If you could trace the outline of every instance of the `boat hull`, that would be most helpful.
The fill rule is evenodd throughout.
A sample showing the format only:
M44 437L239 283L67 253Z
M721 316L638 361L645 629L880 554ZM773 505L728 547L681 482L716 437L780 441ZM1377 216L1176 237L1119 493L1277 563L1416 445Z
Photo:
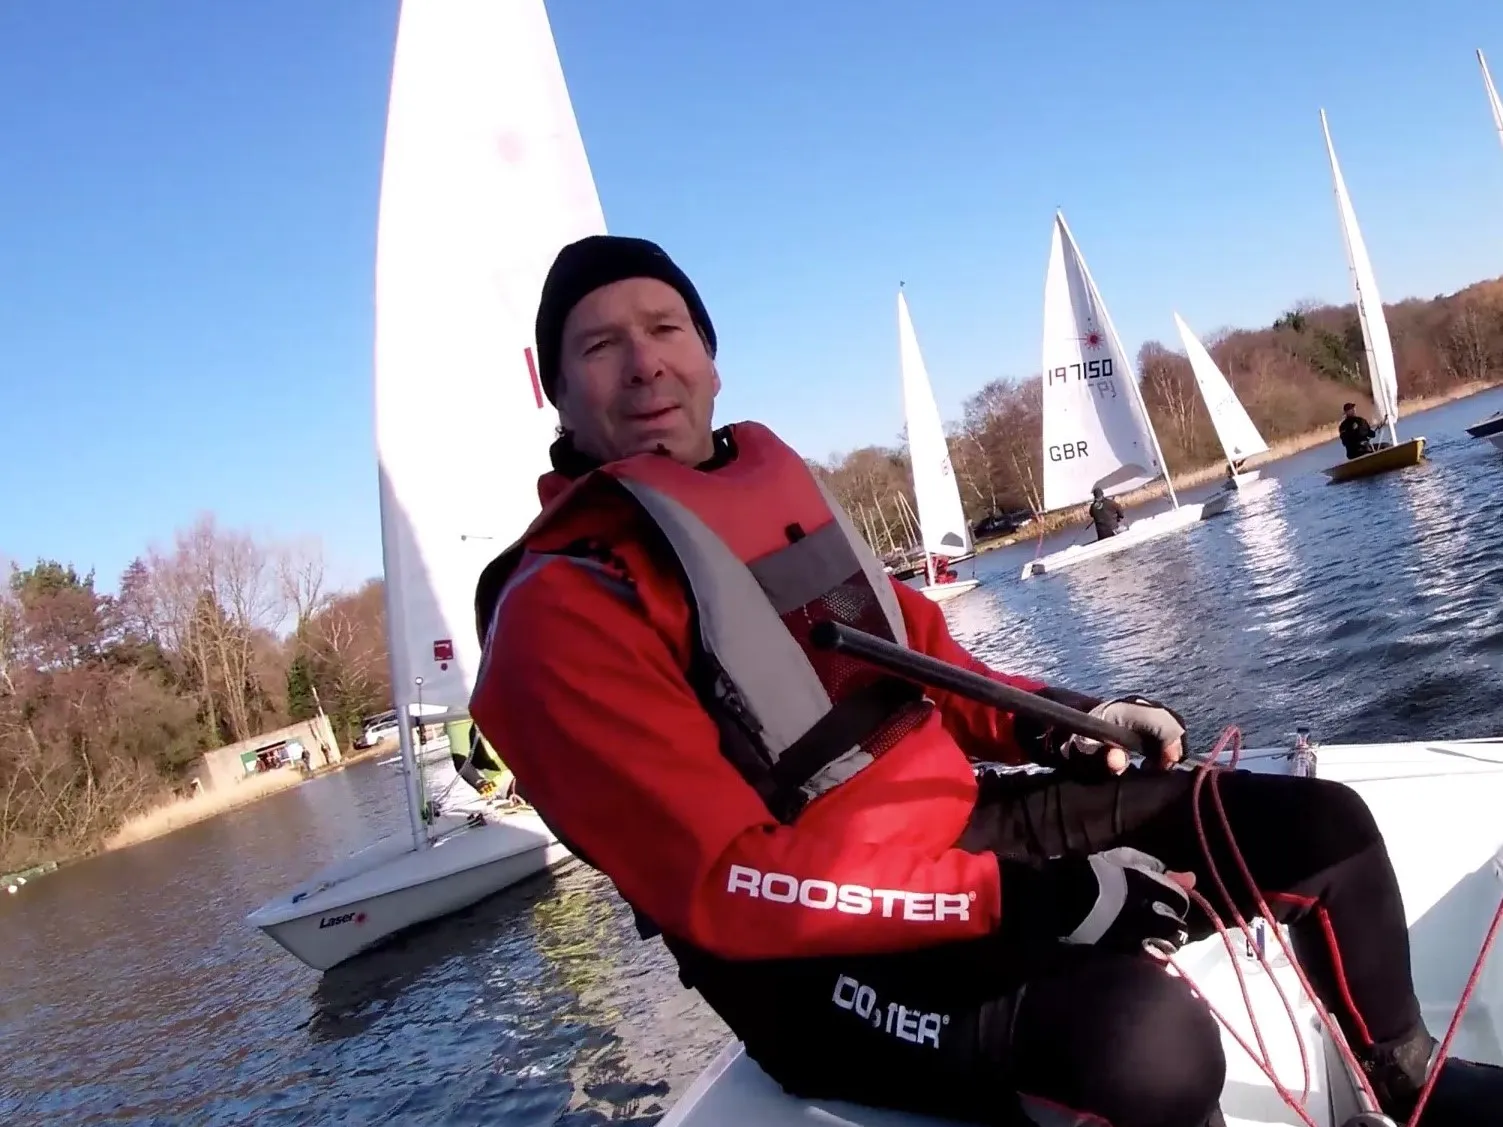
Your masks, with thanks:
M1503 798L1503 739L1316 747L1317 775L1346 783L1364 797L1383 831L1404 894L1416 988L1428 1026L1438 1038L1448 1024L1503 890L1503 828L1495 814ZM1359 1112L1353 1086L1320 1025L1315 1008L1302 993L1276 936L1268 933L1264 946L1269 969L1244 954L1250 937L1231 931L1238 968L1218 935L1184 948L1177 960L1209 1001L1249 1043L1254 1036L1236 969L1246 977L1273 1068L1286 1088L1302 1089L1301 1044L1310 1063L1310 1097L1306 1108L1318 1127L1341 1127ZM659 1122L660 1127L945 1127L953 1121L832 1101L805 1101L789 1096L732 1041ZM1283 1103L1260 1070L1226 1030L1222 1030L1228 1073L1221 1106L1228 1127L1296 1126L1304 1121ZM1503 973L1492 967L1481 978L1451 1050L1457 1057L1503 1064ZM1289 749L1272 748L1244 751L1240 766L1265 773L1291 773L1294 768ZM1268 977L1292 1004L1298 1030L1292 1028L1274 989L1256 979Z
M1202 504L1183 505L1159 514L1134 521L1127 530L1115 536L1089 543L1075 545L1032 561L1024 566L1021 572L1022 579L1056 572L1092 560L1115 554L1168 534L1182 530L1211 517L1225 512L1231 500L1230 493L1223 493Z
M1423 462L1426 439L1422 437L1377 450L1371 453L1347 460L1323 471L1333 483L1351 480L1415 466Z
M463 816L447 815L440 819L434 839L415 850L405 837L388 837L320 872L304 884L260 907L246 918L301 961L323 972L411 927L457 912L568 859L571 855L533 812L523 811L487 814L485 823L471 826Z
M977 587L980 583L980 579L973 579L957 580L950 583L926 585L919 588L920 592L931 601L942 602L955 598Z
M1466 429L1466 433L1471 437L1486 439L1497 445L1499 439L1503 439L1503 413L1499 413L1487 419Z

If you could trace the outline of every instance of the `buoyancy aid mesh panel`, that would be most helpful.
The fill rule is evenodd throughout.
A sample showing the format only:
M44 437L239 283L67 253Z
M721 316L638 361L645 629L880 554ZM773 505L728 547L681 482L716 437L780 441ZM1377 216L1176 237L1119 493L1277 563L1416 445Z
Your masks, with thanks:
M810 631L820 622L833 621L893 641L892 628L864 572L858 571L819 597L783 615L781 620L804 650L832 702L836 703L888 676L874 666L843 654L816 649L809 643ZM923 723L934 706L928 700L918 700L898 708L889 721L861 745L872 758L878 757Z

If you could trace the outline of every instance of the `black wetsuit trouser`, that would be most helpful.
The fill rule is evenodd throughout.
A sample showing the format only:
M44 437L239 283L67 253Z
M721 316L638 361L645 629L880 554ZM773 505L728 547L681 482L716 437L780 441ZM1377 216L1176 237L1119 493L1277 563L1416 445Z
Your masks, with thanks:
M1200 1127L1215 1108L1226 1074L1219 1027L1187 986L1147 957L1053 944L1024 948L990 939L894 955L732 963L669 945L679 957L686 983L699 989L766 1071L792 1093L808 1098L837 1098L984 1123L1156 1127ZM1237 845L1275 914L1290 926L1300 964L1356 1049L1404 1037L1419 1023L1400 891L1376 824L1357 792L1333 781L1237 772L1220 777L1221 794ZM1032 859L1129 845L1157 856L1174 870L1195 872L1199 889L1227 920L1194 830L1190 772L1147 773L1134 770L1114 781L1087 785L1051 775L988 775L961 847ZM1203 794L1203 820L1218 870L1245 917L1255 911L1209 798ZM1211 935L1210 921L1192 908L1193 936Z

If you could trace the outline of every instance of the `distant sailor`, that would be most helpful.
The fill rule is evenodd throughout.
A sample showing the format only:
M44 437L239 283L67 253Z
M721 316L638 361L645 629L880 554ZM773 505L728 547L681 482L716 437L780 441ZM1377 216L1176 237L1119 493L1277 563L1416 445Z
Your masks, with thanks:
M1345 448L1347 458L1351 459L1373 452L1374 448L1371 441L1375 436L1375 431L1365 419L1356 413L1356 403L1345 403L1343 407L1343 417L1339 425L1339 437Z
M1112 499L1106 498L1101 487L1097 486L1092 491L1094 499L1089 510L1090 519L1093 521L1098 541L1116 535L1120 526L1125 520L1125 511Z

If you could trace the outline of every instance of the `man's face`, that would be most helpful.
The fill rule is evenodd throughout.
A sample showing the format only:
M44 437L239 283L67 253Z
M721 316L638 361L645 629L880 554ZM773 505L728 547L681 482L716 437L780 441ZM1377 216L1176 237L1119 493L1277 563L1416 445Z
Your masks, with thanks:
M616 282L591 292L570 311L563 328L558 399L559 418L580 452L608 462L652 450L693 466L712 456L711 418L720 383L716 367L680 293L657 279L635 278Z
M1343 409L1343 417L1350 418L1354 416L1355 412L1354 408L1349 407Z

